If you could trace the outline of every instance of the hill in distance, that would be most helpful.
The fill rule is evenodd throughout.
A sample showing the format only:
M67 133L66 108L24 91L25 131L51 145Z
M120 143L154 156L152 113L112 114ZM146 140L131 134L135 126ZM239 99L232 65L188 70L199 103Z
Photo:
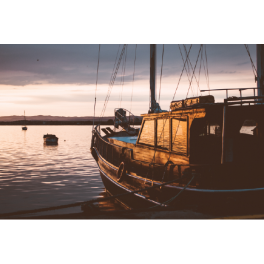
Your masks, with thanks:
M26 120L31 121L93 121L93 116L87 116L81 117L73 116L75 117L56 116L52 116L48 115L46 116L40 115L36 115L38 116L26 116ZM14 116L0 116L0 122L12 122L17 121L24 120L24 116L16 116L12 115ZM105 116L107 117L102 117L101 120L102 121L114 120L114 116ZM99 121L100 119L100 117L95 117L95 121ZM138 118L140 120L143 118L139 116L136 116L136 118Z

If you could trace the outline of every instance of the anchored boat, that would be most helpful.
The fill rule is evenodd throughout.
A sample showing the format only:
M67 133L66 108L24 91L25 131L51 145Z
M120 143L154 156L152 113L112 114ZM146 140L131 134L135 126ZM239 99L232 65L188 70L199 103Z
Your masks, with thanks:
M150 83L151 97L149 113L142 115L143 119L140 130L133 127L133 116L127 109L115 109L115 117L114 128L101 128L99 124L94 128L92 133L91 152L98 166L102 180L107 191L112 195L117 195L118 200L129 208L148 208L158 206L167 207L180 204L186 207L200 204L216 206L245 205L258 207L264 198L264 176L263 171L264 151L264 119L263 90L262 86L264 76L260 61L264 62L264 45L257 45L258 55L258 88L219 89L226 91L226 99L220 103L216 103L212 95L194 97L171 102L170 111L162 111L155 99L155 58L156 48L154 44L150 46ZM256 126L252 135L241 133L241 128L247 120L253 121ZM228 97L228 91L239 91L239 97ZM252 96L242 96L245 90L252 91ZM220 90L210 90L215 93Z
M51 145L57 145L58 143L58 137L54 136L56 135L50 134L47 133L47 134L43 136L44 140L44 144Z
M22 130L27 130L26 122L25 111L24 112L24 127L23 125Z

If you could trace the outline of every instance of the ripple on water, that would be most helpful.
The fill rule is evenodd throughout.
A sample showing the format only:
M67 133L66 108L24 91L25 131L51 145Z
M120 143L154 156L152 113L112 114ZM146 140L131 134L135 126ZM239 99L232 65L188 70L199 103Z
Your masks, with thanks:
M1 164L0 175L0 213L14 212L20 210L27 210L55 206L98 198L102 196L104 189L97 167L90 153L91 131L92 126L29 126L28 131L22 131L20 126L1 126L0 149L0 160ZM58 146L45 146L43 143L43 134L47 133L56 134L59 138L66 139L66 142L59 140ZM79 207L77 208L70 208L66 210L68 213L80 211Z

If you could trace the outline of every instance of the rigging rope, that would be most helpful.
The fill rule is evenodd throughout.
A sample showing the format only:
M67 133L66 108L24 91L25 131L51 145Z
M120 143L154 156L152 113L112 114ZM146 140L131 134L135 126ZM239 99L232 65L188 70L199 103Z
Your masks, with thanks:
M93 128L94 130L94 125L95 115L96 101L96 95L97 89L98 77L99 65L100 51L100 43L99 45L98 58L97 71L96 82L95 95L94 110L93 124Z
M209 89L210 91L209 80L208 65L207 58L206 48L206 44L205 46L205 53L206 63L207 75L208 87L208 91ZM209 95L210 93L210 92L209 90Z
M185 65L185 68L184 66L188 79L189 83L190 82L189 75L190 74L189 71L189 64L188 63L189 57L188 55L187 63L188 71ZM184 60L180 46L179 44L179 48L183 62L184 62ZM187 50L184 51L186 51L186 59L187 57ZM192 91L194 97L194 93L193 90ZM184 48L186 49L185 46L184 44ZM192 87L190 88L192 89Z
M199 83L200 79L200 75L199 78L199 80L197 80L195 73L194 76L197 83L197 97L199 92L198 93L198 88L201 94ZM193 69L192 64L190 60L190 58L188 58L192 71ZM185 52L187 55L187 50L185 45L184 46ZM201 44L202 48L202 53L203 51L203 44ZM201 52L200 63L201 61L202 54ZM201 63L200 64L201 66Z
M192 81L195 71L199 57L201 50L202 46L200 46L199 52L197 58L195 66L193 70L193 73L191 79L189 88L187 94L186 99L188 96L188 95L191 85Z
M202 64L203 54L203 44L202 46L202 50L200 60L199 76L198 81L198 86L199 88L200 78L201 68ZM200 95L201 95L201 91L200 91ZM197 93L198 95L198 90ZM199 89L200 90L200 87Z
M136 43L135 52L134 66L133 79L132 89L131 98L131 102L130 111L131 113L132 105L132 101L133 93L134 81L135 69L136 55L137 45Z
M179 85L180 80L184 70L186 62L188 58L192 45L191 45L187 55L187 57L184 63L184 65L180 76L179 81L174 94L173 98L174 100L175 95ZM198 54L194 70L193 71L192 78L193 78L199 57L201 50L202 46L201 46ZM168 119L166 119L163 125L163 128L161 133L157 142L160 142L160 140L164 131L165 126ZM152 164L155 159L155 155L156 155L157 148L155 148L152 160L150 163L150 165ZM173 142L174 143L176 139L176 135L177 135L180 123L179 121L176 131L175 136ZM149 175L150 167L147 172L146 178L145 177L145 182L146 184L146 179L148 175ZM170 151L169 157L167 162L169 162L171 154L171 152ZM189 91L190 87L189 88L186 97L187 99ZM192 79L191 78L190 85L191 86ZM152 175L152 183L153 181L153 173ZM181 117L183 113L183 109L181 115ZM165 167L166 169L166 166Z
M123 64L124 68L123 66L123 75L122 73L123 77L122 85L121 98L120 107L121 109L122 99L122 95L124 82L125 74L126 62L128 45L126 47L125 58Z
M120 88L122 89L123 78L124 66L124 56L122 59L122 65L120 75ZM118 98L119 102L119 107L121 107L121 91L120 89L119 96L119 100Z
M244 45L246 49L251 62L251 64L254 76L255 76L256 79L257 76L257 71L254 64L252 59L250 53L248 46L249 45L244 44Z
M159 94L158 103L160 103L160 99L161 87L161 82L162 76L163 64L164 50L164 44L163 44L162 59L161 71L160 78L160 85Z
M174 94L172 100L173 102L174 99L179 86L180 81L184 70L185 65L187 61L187 59L189 55L190 51L192 47L192 45L191 45L188 52L186 60L185 60L183 68L178 82L177 86L176 86ZM179 44L178 45L179 47Z
M112 74L108 89L108 92L105 99L104 105L102 110L101 117L102 118L105 112L107 104L109 100L111 94L112 88L114 84L119 67L123 56L126 48L126 44L124 44L119 57L118 61L116 65L115 71Z

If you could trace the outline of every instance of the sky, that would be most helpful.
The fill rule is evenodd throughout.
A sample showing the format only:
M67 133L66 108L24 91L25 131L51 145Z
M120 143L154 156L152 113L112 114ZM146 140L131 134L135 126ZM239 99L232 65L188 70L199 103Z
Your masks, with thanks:
M0 47L0 116L22 115L25 109L27 116L38 115L69 116L93 116L95 95L99 44L52 44L20 44L12 45L3 43ZM160 93L160 105L162 109L169 110L170 103L177 88L174 100L178 100L190 97L205 94L198 91L205 89L256 87L250 59L243 44L218 45L214 44L209 44L201 46L197 44L193 45L164 44L163 67L162 62L163 44L158 44L157 49L156 76L156 87L157 101ZM127 109L136 115L147 113L149 106L149 44L128 44L121 61L113 86L109 86L115 63L116 58L119 58L123 44L102 44L100 48L99 69L96 96L96 116L102 115L102 111L109 88L112 87L110 98L103 116L110 116L114 114L114 108L122 107ZM186 54L190 50L189 56L191 64L185 64L190 73L189 77L192 81L191 88L185 68L181 77ZM249 49L253 62L256 67L256 45L250 44ZM224 91L212 93L217 101L222 101L225 95ZM196 64L195 73L192 79L192 69ZM237 91L229 95L238 95Z

